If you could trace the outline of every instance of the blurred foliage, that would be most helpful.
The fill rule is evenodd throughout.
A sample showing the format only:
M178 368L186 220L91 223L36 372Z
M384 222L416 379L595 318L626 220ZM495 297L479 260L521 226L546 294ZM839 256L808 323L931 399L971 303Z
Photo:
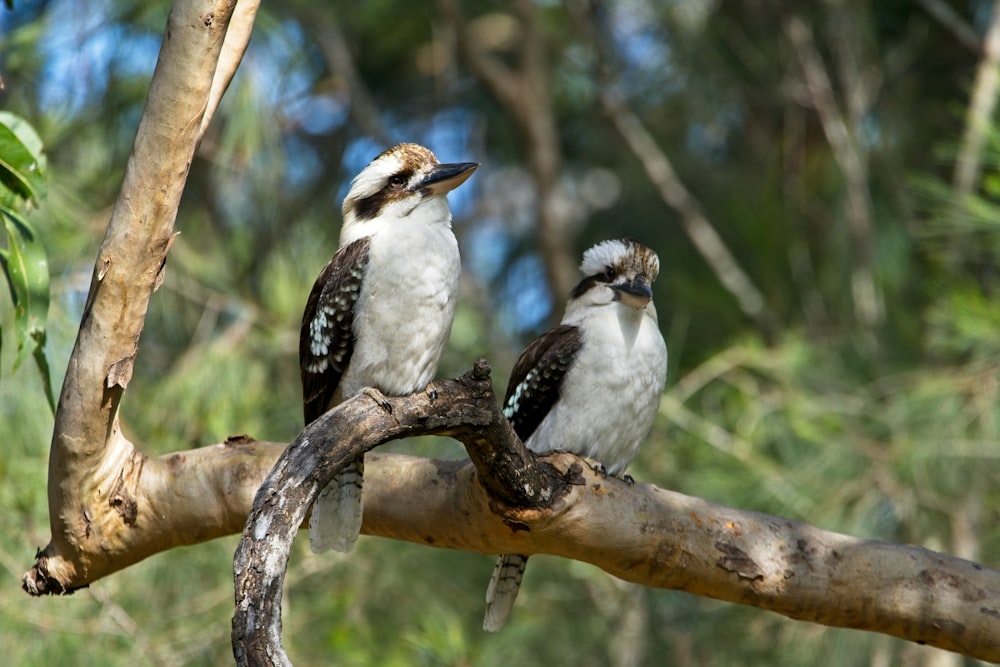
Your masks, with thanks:
M46 253L41 240L25 216L30 206L36 206L45 193L47 169L41 140L32 126L22 118L9 112L0 111L0 216L6 235L6 246L0 249L0 264L9 287L14 315L14 328L17 350L13 365L14 371L30 353L41 375L44 395L53 411L54 407L48 362L45 352L45 325L49 304L49 274ZM4 329L0 326L0 349L4 339Z
M916 3L629 1L603 7L619 68L615 81L777 316L781 337L770 346L737 309L598 108L594 48L559 2L536 2L563 165L563 187L581 222L566 239L576 253L604 238L633 235L658 250L663 267L655 296L672 360L659 420L631 472L637 479L735 506L783 515L854 535L923 545L999 566L998 391L1000 129L988 135L980 184L973 193L956 193L950 182L978 57ZM249 51L192 166L163 288L154 297L123 411L124 428L150 455L194 447L245 432L262 439L292 439L302 424L296 361L298 320L311 281L337 244L340 202L350 178L389 141L425 142L443 159L474 159L484 165L452 198L465 266L462 299L441 375L461 373L480 355L491 361L499 391L522 344L561 315L562 295L550 295L536 248L532 182L518 129L455 55L434 6L386 0L358 5L264 4ZM584 564L533 557L511 623L496 637L479 630L492 558L364 538L350 558L315 557L299 544L286 579L285 641L298 664L379 664L784 665L931 664L941 653L877 635L816 627L735 605L623 584ZM32 218L53 269L47 344L55 383L61 380L88 288L94 257L122 178L165 20L165 2L37 0L0 13L0 105L30 122L48 147L48 194ZM212 665L229 663L232 538L159 555L68 598L27 600L18 585L35 549L48 542L45 469L52 422L36 380L23 366L0 381L0 416L7 439L0 453L0 543L7 583L0 591L0 646L7 664ZM886 317L870 328L857 320L850 286L859 251L849 228L848 182L815 109L805 102L797 57L780 26L792 14L808 24L868 171L864 187L872 208L870 250ZM500 60L513 63L518 34L507 4L476 0L461 7ZM457 443L429 438L391 448L432 456L462 457ZM960 18L981 34L987 28L992 2L961 4ZM864 73L870 94L861 114L851 119L852 71ZM0 299L0 325L7 331L15 316L11 303ZM16 350L3 347L0 368L11 368Z

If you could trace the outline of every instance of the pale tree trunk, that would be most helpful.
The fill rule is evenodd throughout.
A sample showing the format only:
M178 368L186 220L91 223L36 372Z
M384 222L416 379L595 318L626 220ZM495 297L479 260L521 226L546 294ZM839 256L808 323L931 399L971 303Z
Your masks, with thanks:
M31 592L58 592L120 568L122 558L132 562L150 554L135 549L137 531L171 521L142 500L150 481L160 483L171 470L169 462L147 459L120 431L118 410L125 387L130 381L149 300L161 281L167 253L172 242L175 217L193 156L213 109L227 87L249 39L257 2L241 1L232 32L227 30L236 6L236 0L199 1L177 0L172 7L159 57L120 192L98 256L76 343L69 361L56 413L50 454L48 496L52 537L49 545L39 553L37 564L25 577L22 585Z
M237 660L251 664L287 663L280 642L280 595L289 547L316 494L347 459L393 438L432 433L455 436L466 445L471 461L439 461L394 455L372 455L367 468L364 533L440 547L483 553L545 553L589 562L624 580L746 604L817 623L876 631L990 660L1000 660L1000 572L926 549L860 540L784 519L728 508L642 484L632 485L595 474L587 463L565 453L538 460L525 450L499 411L485 362L462 378L434 382L434 391L389 400L391 414L364 395L351 399L312 424L289 446L237 436L221 444L149 458L119 431L118 409L134 365L149 298L161 280L180 198L195 149L249 39L256 3L177 0L171 12L161 53L119 197L102 246L57 410L50 457L49 504L52 538L22 582L33 595L73 592L155 553L245 530L234 562L237 600L233 637ZM622 623L638 632L646 621L637 617ZM616 658L624 665L635 657L616 649Z

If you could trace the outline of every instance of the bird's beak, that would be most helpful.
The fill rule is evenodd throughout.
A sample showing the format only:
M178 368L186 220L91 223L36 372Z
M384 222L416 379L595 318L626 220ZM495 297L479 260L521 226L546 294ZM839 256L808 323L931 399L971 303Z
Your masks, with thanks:
M450 164L438 164L425 176L423 180L411 187L412 191L425 191L432 195L442 195L456 188L466 181L478 167L478 163L452 163Z
M629 306L637 309L644 308L649 304L652 298L652 289L646 277L640 274L636 276L631 280L617 285L612 286L615 291L619 301Z

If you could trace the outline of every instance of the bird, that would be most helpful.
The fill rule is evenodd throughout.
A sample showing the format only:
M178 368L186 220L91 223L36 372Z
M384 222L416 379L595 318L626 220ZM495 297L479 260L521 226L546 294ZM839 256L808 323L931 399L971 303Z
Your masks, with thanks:
M521 440L534 452L567 451L595 461L598 473L617 475L630 484L635 482L624 473L651 429L666 381L667 351L652 300L652 285L660 270L656 252L632 239L607 240L585 251L580 267L583 277L570 294L562 322L530 343L514 365L506 391L503 413ZM485 632L501 630L511 612L529 556L519 554L499 555L486 594Z
M480 165L470 162L441 164L432 151L415 143L402 143L379 154L354 178L343 202L339 249L318 275L305 306L300 332L299 356L305 426L339 403L363 391L373 391L380 397L408 395L426 387L435 374L454 319L460 273L460 255L446 194L466 181ZM362 527L363 454L340 471L314 502L309 524L310 546L314 553L352 550Z

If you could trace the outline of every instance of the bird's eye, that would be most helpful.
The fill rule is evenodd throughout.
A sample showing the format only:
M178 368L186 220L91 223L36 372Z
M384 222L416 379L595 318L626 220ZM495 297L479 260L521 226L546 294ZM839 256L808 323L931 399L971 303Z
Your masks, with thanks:
M604 275L607 281L609 282L613 281L616 277L616 273L614 269L610 267L606 268Z
M397 174L390 177L388 182L391 187L395 188L399 188L403 186L407 183L407 178L400 174Z

